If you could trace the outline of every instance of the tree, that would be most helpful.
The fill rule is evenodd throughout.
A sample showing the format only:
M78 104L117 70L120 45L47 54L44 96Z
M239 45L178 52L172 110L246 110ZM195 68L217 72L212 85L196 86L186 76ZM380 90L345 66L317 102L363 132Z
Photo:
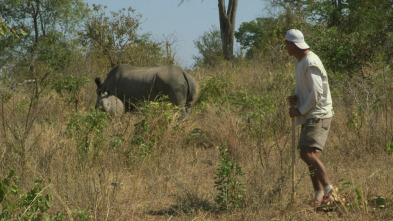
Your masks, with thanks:
M196 62L195 66L205 66L212 67L216 64L221 60L223 59L222 46L221 38L220 35L220 31L216 26L212 26L210 30L205 32L204 34L197 39L194 43L198 50L199 50L200 56L194 56L194 59Z
M285 10L278 10L283 12L280 16L286 18L286 27L301 29L305 34L306 40L324 61L325 66L331 70L338 73L346 72L352 75L359 74L364 66L386 59L384 61L391 61L391 54L393 42L390 37L393 36L393 27L391 22L393 18L393 13L392 0L317 0L269 0L274 7L279 7Z
M231 60L233 57L234 45L234 41L235 25L238 0L228 0L228 7L226 8L225 0L218 0L218 6L220 26L221 39L222 43L222 49L224 56L225 60ZM181 0L180 4L181 4L185 1Z
M5 21L10 27L21 27L29 34L22 36L17 42L11 38L4 38L0 39L0 63L1 67L7 66L8 72L2 72L2 76L13 81L22 81L27 78L33 78L42 81L46 80L50 76L54 76L54 73L65 72L78 50L77 42L74 42L75 38L75 33L88 11L82 0L2 0L0 3L0 10Z
M82 0L6 0L0 1L0 7L3 17L7 19L9 24L14 25L18 24L20 26L33 31L32 39L35 43L39 41L39 37L46 36L50 32L54 31L54 30L65 33L70 33L86 14L87 10Z
M130 8L126 9L122 9L117 12L110 12L111 16L107 16L103 10L101 5L93 5L93 14L87 21L82 36L82 40L88 47L88 52L91 58L96 61L100 61L106 68L113 67L121 63L125 63L137 66L144 66L156 63L167 63L167 61L173 62L173 58L165 58L163 50L161 48L161 43L152 41L148 34L142 35L137 34L137 30L139 29L141 15L137 14L134 9ZM166 55L172 55L170 48L166 48ZM166 46L170 47L173 42L169 42L169 37Z
M233 56L234 36L235 28L236 13L237 11L238 0L229 0L229 2L227 10L225 8L225 0L218 0L219 17L220 21L220 27L221 33L222 45L224 56L226 60L230 60L234 57Z
M241 24L237 32L235 32L235 37L242 47L242 48L247 50L246 53L246 57L251 58L258 55L262 54L265 56L269 56L273 52L272 49L282 44L282 33L285 32L284 28L284 24L281 19L267 18L263 18L259 17L254 20L249 22L245 22Z

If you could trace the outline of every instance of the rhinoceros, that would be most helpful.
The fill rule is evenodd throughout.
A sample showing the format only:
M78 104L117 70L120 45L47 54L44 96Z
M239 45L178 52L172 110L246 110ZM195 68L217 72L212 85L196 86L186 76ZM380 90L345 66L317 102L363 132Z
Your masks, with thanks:
M125 109L123 102L120 99L113 95L110 95L106 92L102 94L103 95L98 97L97 102L95 107L96 109L100 109L108 113L109 113L110 116L115 117L124 115Z
M125 64L122 64L115 67L108 73L106 78L102 84L99 76L95 80L97 87L97 103L105 93L115 96L124 102L127 111L132 110L135 106L135 102L147 100L151 101L155 100L161 96L166 95L169 97L170 102L178 106L182 109L182 114L187 114L189 111L196 94L196 85L194 79L178 65L142 67L136 67Z

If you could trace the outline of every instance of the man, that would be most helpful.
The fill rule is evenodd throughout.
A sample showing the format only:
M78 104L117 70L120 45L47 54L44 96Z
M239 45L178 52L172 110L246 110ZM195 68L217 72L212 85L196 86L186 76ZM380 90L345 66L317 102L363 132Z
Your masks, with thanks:
M294 96L289 96L288 99L290 105L289 114L291 118L296 117L296 124L301 126L301 132L298 144L298 149L300 149L300 157L306 163L309 168L311 179L315 192L315 196L312 204L316 206L326 204L332 197L333 187L329 179L324 165L319 158L319 154L323 149L330 129L331 119L333 115L332 104L327 74L321 61L317 55L310 50L310 48L304 40L304 37L301 31L294 29L288 30L285 37L286 47L289 55L293 56L297 59L296 66L296 88Z

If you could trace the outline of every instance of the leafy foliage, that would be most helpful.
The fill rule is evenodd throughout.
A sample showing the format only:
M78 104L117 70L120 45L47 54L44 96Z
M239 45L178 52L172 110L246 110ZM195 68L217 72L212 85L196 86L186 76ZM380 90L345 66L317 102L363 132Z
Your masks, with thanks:
M236 40L238 41L243 48L247 49L246 57L251 58L261 54L266 55L267 57L271 56L272 50L274 46L279 45L283 43L282 37L282 33L285 31L283 22L279 19L267 18L256 18L255 20L248 22L243 22L235 33Z
M237 163L233 162L230 155L225 147L219 145L218 149L220 153L220 166L216 169L215 186L218 192L217 196L215 198L215 202L217 203L220 210L226 210L234 208L240 208L245 206L245 194L246 190L243 185L243 182L239 181L239 179L243 174L240 167Z
M393 144L390 140L386 145L386 149L389 155L393 156Z
M2 206L2 210L0 216L0 220L12 220L16 219L31 220L41 220L44 215L50 207L50 203L52 200L52 196L49 194L45 194L44 191L46 187L46 183L42 180L34 180L34 186L31 190L26 193L22 194L18 186L18 177L13 175L15 175L15 171L11 169L9 175L0 181L0 202Z
M217 27L213 26L212 26L209 31L207 31L195 41L194 42L195 47L199 50L200 56L194 56L194 60L196 61L195 66L198 67L213 67L223 60L224 56L223 57L222 46L222 41L220 35L220 31Z
M86 45L88 45L90 54L93 59L104 63L106 67L113 67L119 64L124 63L136 66L145 66L157 63L166 63L165 58L161 49L161 43L152 41L149 35L138 35L137 32L140 26L140 21L141 15L136 14L135 10L131 8L119 10L118 12L111 12L111 17L105 15L105 13L100 5L94 5L93 11L94 13L89 19L86 24L85 30L82 34L82 38Z
M53 84L52 88L69 102L74 102L75 104L75 109L78 109L78 106L80 98L79 95L81 90L86 84L90 82L89 78L83 77L76 77L73 75L69 75L65 76L59 75L59 77L57 81Z
M85 159L93 159L93 161L102 150L103 148L101 142L104 138L103 132L106 124L109 118L108 114L94 109L91 109L90 113L75 113L70 115L69 123L68 121L67 126L67 132L69 136L75 139L78 153L79 151L82 162L86 162Z
M127 156L131 158L132 161L144 161L150 159L154 156L154 151L158 141L165 133L177 130L178 124L175 119L179 110L179 107L174 107L171 103L167 101L168 97L164 96L165 97L160 98L158 102L146 101L142 106L138 107L138 111L136 113L140 118L141 120L135 123L134 126L135 127L134 134L131 141L131 148L126 151ZM133 156L136 152L137 158Z
M0 16L0 37L1 35L4 39L5 38L9 36L16 37L16 38L20 38L20 35L27 35L27 34L23 28L19 28L13 27L14 28L9 27L7 23L5 21L1 21L3 20L2 16Z
M10 199L11 197L15 196L19 193L19 189L17 185L18 179L18 177L14 177L15 172L14 170L10 170L10 172L8 176L4 178L3 179L0 184L0 202L2 205L2 214L1 212L2 219L6 218L10 218L11 214L15 211L17 207L17 203Z
M227 90L232 87L233 87L234 83L229 79L224 78L226 77L222 77L216 76L218 77L209 77L204 80L203 85L203 86L200 91L200 97L197 101L197 104L201 104L202 105L206 102L211 102L219 104L223 104L227 101L228 97L228 92Z
M82 0L43 0L39 1L25 0L20 0L16 1L10 0L5 0L0 2L0 10L5 21L9 25L23 28L27 34L23 36L17 41L11 38L4 38L0 39L0 53L0 64L14 69L12 73L9 77L15 80L23 80L27 78L47 79L52 74L68 67L77 50L74 40L76 31L87 12L85 5Z
M0 181L0 199L1 207L0 220L4 221L19 220L29 220L33 221L44 220L54 220L58 221L62 220L65 216L61 211L54 214L49 213L49 209L51 208L51 203L53 200L53 196L46 190L52 181L48 180L46 181L40 179L34 181L34 187L24 194L19 187L19 177L15 176L15 172L12 168L7 176ZM80 220L88 220L92 217L83 210L79 211L75 210L70 213L70 215L76 214Z
M236 33L236 37L242 47L247 48L247 57L252 57L260 53L270 53L276 51L282 43L285 32L291 28L296 28L302 31L305 35L305 39L311 47L322 59L326 68L335 72L344 73L348 73L352 76L359 73L363 68L371 63L377 62L382 59L387 62L391 62L391 49L393 45L391 38L393 32L393 28L390 21L393 19L393 9L391 0L364 1L356 0L315 1L293 0L270 0L271 6L281 9L276 17L264 18L257 18L253 21L243 23Z

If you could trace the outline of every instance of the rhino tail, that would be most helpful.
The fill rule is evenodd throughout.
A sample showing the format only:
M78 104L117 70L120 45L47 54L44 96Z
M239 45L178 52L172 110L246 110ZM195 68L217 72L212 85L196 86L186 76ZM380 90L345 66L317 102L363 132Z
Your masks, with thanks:
M187 89L187 95L186 104L186 108L190 108L192 106L192 102L194 101L196 91L195 87L195 83L193 79L184 71L183 70L183 75L186 81L188 86Z

